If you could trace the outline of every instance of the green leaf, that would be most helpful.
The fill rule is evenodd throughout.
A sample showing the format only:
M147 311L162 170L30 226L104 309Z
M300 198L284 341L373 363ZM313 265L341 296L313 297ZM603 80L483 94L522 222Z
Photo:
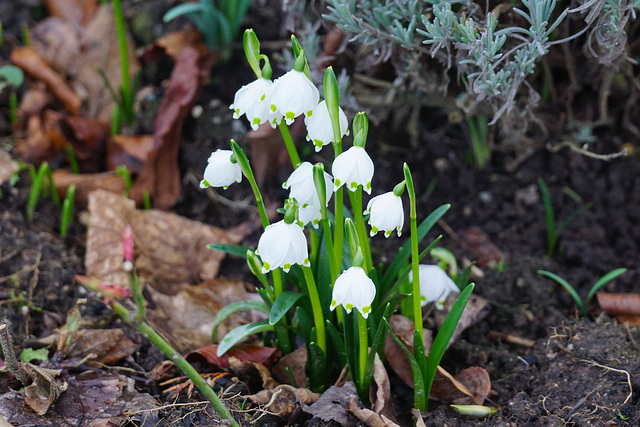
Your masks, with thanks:
M226 244L219 243L215 244L210 244L206 247L213 250L218 250L226 253L232 255L240 257L246 259L247 257L247 252L248 248L240 245Z
M0 77L15 87L19 87L22 83L24 78L24 75L21 69L15 66L11 65L0 66Z
M345 366L348 362L344 341L342 337L339 333L334 324L327 320L326 319L326 324L328 333L338 354L339 361L341 366Z
M470 296L473 291L475 285L471 283L462 291L444 321L434 340L426 362L426 370L424 378L426 389L427 400L430 393L432 384L434 379L437 368L442 358L454 332Z
M23 349L20 355L20 359L25 363L29 363L34 360L44 361L48 360L48 348L42 348L35 350L29 347Z
M311 319L306 310L299 306L296 309L296 316L298 320L299 324L299 331L300 335L305 343L307 344L311 342L311 336L312 324Z
M267 321L253 323L240 326L227 333L219 345L217 352L218 356L222 356L224 354L240 341L246 337L253 334L274 330L274 326L269 324Z
M402 268L411 255L411 242L407 241L401 248L396 256L387 269L382 279L382 291L386 290L397 278ZM422 241L426 235L441 217L447 212L450 207L450 204L445 204L434 210L418 227L418 244Z
M260 311L266 314L269 314L269 310L263 301L241 301L235 302L223 307L215 317L212 332L212 341L217 342L217 328L227 317L236 312L253 310Z
M427 398L428 394L426 394L423 376L419 366L413 355L397 336L385 318L382 323L389 333L390 335L406 355L411 366L414 384L414 407L420 410L426 410L427 404Z
M628 270L625 268L618 268L606 274L597 281L590 290L586 302L586 307L592 299L596 292L603 286L617 277L625 273Z
M319 392L323 391L325 382L327 376L326 367L326 356L322 349L314 342L309 343L309 362L308 360L309 377L312 391Z
M581 298L577 292L566 280L559 276L553 273L543 270L537 270L537 273L552 279L562 286L571 296L582 313L586 315L586 309L583 303Z
M168 22L176 18L187 14L196 13L204 11L206 6L204 4L200 3L189 2L178 5L166 12L162 19L164 22Z
M280 320L288 311L304 294L300 293L292 292L288 291L284 291L277 297L273 305L269 314L269 324L274 325L280 321Z

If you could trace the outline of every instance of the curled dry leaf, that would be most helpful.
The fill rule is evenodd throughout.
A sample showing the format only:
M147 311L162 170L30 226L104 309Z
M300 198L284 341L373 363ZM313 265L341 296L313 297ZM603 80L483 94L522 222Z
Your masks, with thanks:
M10 58L12 63L19 67L27 74L33 78L44 82L47 88L56 98L62 102L66 111L75 115L79 113L82 102L81 98L71 89L64 79L51 68L42 57L38 54L34 48L28 46L15 49L11 52Z
M87 207L89 196L92 192L99 189L114 194L124 194L126 187L124 178L115 174L115 172L109 172L86 174L74 174L64 169L57 169L52 172L53 179L56 187L61 197L65 197L68 190L71 185L75 185L75 202L77 206L82 208Z
M462 332L469 327L477 323L489 313L490 306L487 300L477 295L472 294L469 299L450 341L448 347L455 343ZM459 296L459 293L451 293L446 299L442 310L435 310L435 317L436 323L439 329Z
M89 199L90 220L88 228L87 247L85 262L88 275L95 277L104 282L125 284L129 282L122 268L122 254L121 231L127 224L131 225L135 236L136 266L139 272L141 283L147 282L158 292L169 295L174 295L182 290L188 285L199 283L215 278L219 269L220 262L225 256L223 252L209 250L206 246L212 243L239 243L241 237L218 228L184 218L168 212L136 210L133 201L109 192L99 190L91 193Z
M68 386L64 380L55 378L60 375L61 370L43 368L27 363L23 367L31 377L33 381L31 385L27 386L24 391L25 395L24 399L25 403L39 415L45 415L50 407L67 388Z
M397 421L396 411L391 396L391 388L389 378L386 370L377 352L374 359L373 380L371 385L370 394L371 408L375 414L377 414L388 420Z
M96 356L90 360L92 361L105 364L111 364L134 353L138 349L138 345L125 336L124 332L120 329L84 329L73 332L73 339L66 349L65 357L69 358L76 357L83 358L92 355Z
M167 209L174 205L180 193L181 185L178 158L182 127L185 117L189 114L201 87L208 78L210 69L213 64L213 60L211 56L203 57L195 48L187 47L182 50L171 75L169 84L156 117L152 149L142 171L136 180L131 190L131 197L138 201L142 200L144 192L148 192L156 208Z
M39 22L31 31L31 47L61 76L70 76L74 74L76 70L76 61L82 49L82 27L71 22L62 17L49 17Z
M156 328L166 333L173 345L183 353L208 346L211 342L211 335L216 315L221 308L234 302L245 301L249 299L243 282L220 279L212 279L197 285L189 285L183 284L183 288L175 295L168 295L156 289L153 280L148 291L156 309L149 313L149 322ZM250 321L256 320L249 317L250 313L238 313L230 316L218 327L218 336L222 336L232 329ZM244 318L241 314L248 314Z
M320 395L304 388L296 388L289 385L280 385L273 389L262 390L256 394L247 396L246 397L252 404L257 405L264 409L281 417L285 418L292 414L299 402L306 405L311 405L319 399Z
M361 408L357 405L355 398L350 401L349 411L367 426L370 427L400 427L400 426L385 416L377 413L369 409L365 408Z
M16 147L17 154L25 161L37 165L54 157L61 153L66 144L64 137L60 131L58 125L62 115L54 110L46 109L42 115L36 115L30 116L27 122L27 130L25 138L20 138Z
M487 234L482 229L475 227L471 227L458 233L472 252L476 255L477 259L478 265L482 267L488 267L493 268L500 264L500 262L504 260L505 255L491 240Z
M640 316L640 294L620 294L597 292L596 294L596 298L599 305L604 311L611 315Z
M87 118L78 116L62 118L59 122L59 126L66 140L71 144L81 172L87 173L98 172L101 168L104 157L105 146L110 134L110 124L105 121Z
M93 14L97 8L98 4L95 0L46 0L45 4L51 16L60 17L78 26L84 25Z
M280 358L272 370L273 376L281 383L296 386L301 386L305 384L307 379L306 371L307 357L306 346L301 346L292 352ZM292 384L291 376L293 376L293 380L296 384ZM289 374L290 371L291 377Z
M115 170L117 166L124 165L132 173L139 174L142 170L153 147L153 135L138 135L134 136L128 135L113 135L107 142L107 168L110 170Z
M217 355L218 345L214 344L189 352L185 357L190 363L199 359L203 359L212 364L220 368L230 368L229 357L233 357L240 361L244 361L269 365L279 356L280 352L277 348L259 346L255 345L237 345L221 356Z
M252 383L258 378L260 378L261 384L261 389L274 389L278 384L273 378L270 371L264 364L247 361L242 361L232 356L228 358L231 371L244 382L248 384Z
M7 181L12 177L14 173L18 171L19 167L17 163L12 159L10 154L4 150L0 148L0 184L1 184Z
M359 399L353 382L348 381L341 387L333 386L326 390L315 403L308 407L303 406L303 410L322 421L327 422L334 422L344 426L349 425L350 419L350 415L349 408L353 399L358 405Z
M152 61L158 58L163 53L173 58L174 60L178 58L185 47L189 47L196 50L204 57L210 53L208 46L203 41L199 31L193 29L191 30L182 30L169 33L163 36L147 47L142 55L143 61Z

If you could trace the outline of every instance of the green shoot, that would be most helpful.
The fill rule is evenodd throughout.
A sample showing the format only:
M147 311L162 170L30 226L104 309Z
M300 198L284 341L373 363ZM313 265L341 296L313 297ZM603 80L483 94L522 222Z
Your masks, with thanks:
M538 182L545 211L545 215L547 228L547 256L551 257L554 255L560 235L569 224L585 212L591 207L590 203L582 206L576 211L562 220L559 224L556 224L554 210L549 190L546 184L542 178L538 178Z
M68 144L66 147L67 157L69 164L70 171L74 174L79 174L80 172L79 164L72 145Z
M24 26L23 26L21 30L22 40L22 44L25 46L30 46L31 44L31 38L29 30L29 29L26 25Z
M143 196L143 208L146 210L151 210L152 208L152 206L150 194L148 191L144 191Z
M15 92L11 92L9 96L9 119L11 127L15 127L17 123L17 108L18 104L17 99L17 95Z
M60 199L54 184L49 164L44 161L36 173L35 168L31 167L30 171L32 182L32 186L27 203L26 210L26 216L28 220L32 220L40 194L45 190L44 185L45 178L48 179L50 187L49 188L52 198L57 205L60 206Z
M113 0L113 6L116 29L121 70L121 78L120 97L121 101L119 108L122 121L128 125L130 125L135 122L135 114L133 102L133 94L131 86L129 60L126 29L121 3L121 0Z
M61 220L60 225L60 233L64 238L67 234L69 225L70 225L73 219L73 214L75 198L75 192L76 188L74 184L71 184L68 188L66 197L63 203Z
M484 169L490 160L491 154L491 148L489 144L488 133L488 119L484 116L475 116L475 117L467 119L467 124L469 131L472 149L476 164L480 170Z
M125 185L125 191L124 196L128 198L129 198L129 195L132 184L132 178L130 173L126 165L120 165L116 167L116 175L122 177L124 181ZM148 196L148 193L144 193L147 194ZM150 200L149 203L150 205Z
M627 271L625 268L618 268L602 276L589 290L587 298L583 301L574 287L569 284L565 279L553 273L543 270L538 270L537 273L544 276L552 279L562 286L571 296L584 317L588 317L588 307L596 292L603 286Z

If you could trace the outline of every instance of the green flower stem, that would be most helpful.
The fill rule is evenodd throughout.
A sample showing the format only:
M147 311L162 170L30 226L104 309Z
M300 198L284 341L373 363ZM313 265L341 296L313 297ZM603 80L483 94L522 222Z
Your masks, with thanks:
M265 229L270 223L268 218L265 204L253 172L247 157L241 147L233 140L230 140L230 145L238 163L241 167L243 174L249 182L254 193L254 197L258 207L262 224ZM278 324L284 327L275 327L276 336L280 346L284 353L287 354L291 352L291 345L287 329L287 319L284 315ZM272 271L273 290L276 298L283 292L283 281L280 269Z
M282 119L278 126L282 136L294 169L298 166L301 162L298 152L287 125L284 119Z
M373 265L370 246L370 242L367 233L363 215L362 202L362 188L360 185L355 192L348 191L353 212L354 221L359 240L360 246L362 248L364 257L364 269L368 274Z
M356 310L358 319L359 343L359 355L358 388L361 388L365 383L365 376L368 357L368 334L367 321L358 310ZM361 396L368 396L370 390L361 390Z
M143 295L141 287L139 283L139 279L135 271L130 274L129 279L132 295L134 301L136 305L136 309L134 321L137 324L142 323L146 317L146 302Z
M111 306L118 315L131 324L156 347L184 373L189 377L192 382L203 394L211 403L218 414L224 419L228 420L231 426L240 427L228 410L211 387L205 381L189 362L173 349L168 342L163 339L147 322L131 323L131 314L128 309L118 302L112 299Z
M329 266L332 283L333 284L337 278L339 273L335 266L334 261L334 244L332 238L331 230L328 218L328 214L326 206L321 207L322 220L321 220L325 242L327 249L329 261Z
M320 241L318 235L312 230L310 230L309 235L310 244L310 248L309 259L314 261L314 263L317 258L318 253L319 249L319 243Z
M334 246L334 257L335 267L338 272L342 272L342 260L344 237L344 200L343 185L335 193L335 223ZM337 158L342 152L342 143L339 125L337 126L332 122L335 142L333 143L334 149L334 158Z
M113 0L114 17L116 26L116 31L118 42L119 56L121 68L121 79L122 105L123 111L121 111L123 117L126 123L130 125L135 118L133 111L133 100L131 91L130 78L129 58L127 44L126 32L124 18L121 4L121 0Z
M317 343L320 349L327 355L325 325L321 303L315 280L312 272L311 267L303 267L304 274L307 287L307 291L311 302L314 321L316 328Z
M422 311L420 287L419 274L419 254L418 243L417 220L417 211L415 191L411 174L407 164L405 162L404 171L407 191L410 202L410 230L411 250L412 282L413 314L414 316L415 330L419 336L420 342L423 342L423 332Z

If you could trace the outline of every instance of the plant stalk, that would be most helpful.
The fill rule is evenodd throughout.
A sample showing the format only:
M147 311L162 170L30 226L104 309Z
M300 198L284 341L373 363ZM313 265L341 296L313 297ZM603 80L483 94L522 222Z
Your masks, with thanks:
M318 346L326 355L327 353L326 335L324 318L320 299L315 280L311 268L302 266L307 287L307 291L311 302L314 321L316 326L317 342Z
M297 149L291 135L286 123L283 118L278 126L282 136L294 169L298 167L301 162Z

